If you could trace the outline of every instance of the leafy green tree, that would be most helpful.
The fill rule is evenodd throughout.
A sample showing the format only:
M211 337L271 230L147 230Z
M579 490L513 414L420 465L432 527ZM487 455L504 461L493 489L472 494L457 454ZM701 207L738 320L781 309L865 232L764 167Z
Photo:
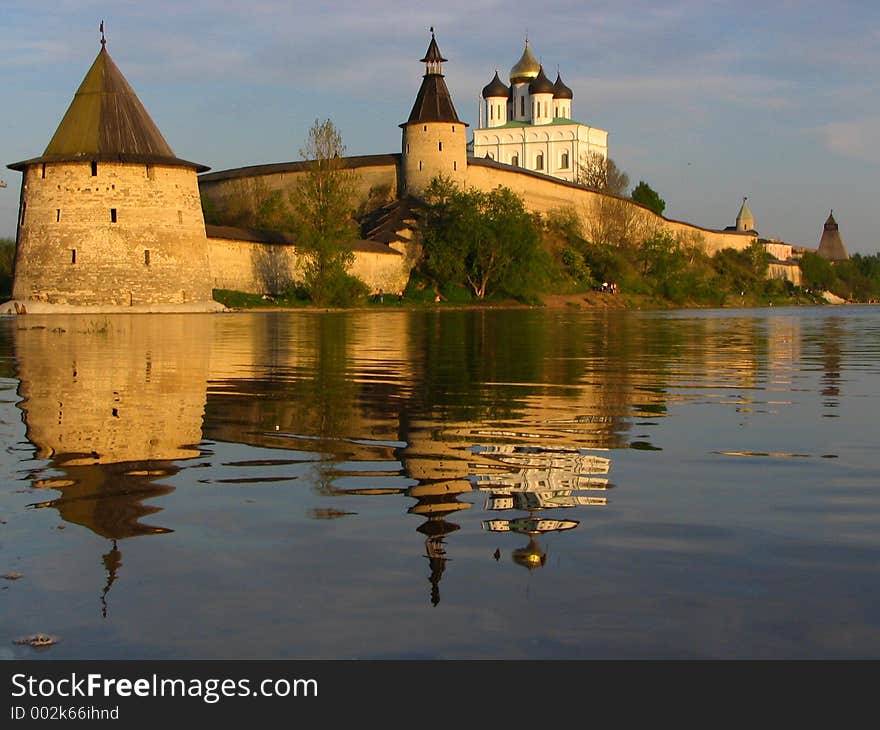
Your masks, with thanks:
M662 215L666 204L664 200L644 181L640 181L638 185L633 190L631 196L632 200L646 207L659 215Z
M831 264L825 259L812 252L805 252L800 261L800 265L802 272L802 277L805 287L824 291L830 289L834 281L834 273Z
M425 192L426 206L422 233L425 247L425 269L442 286L454 285L467 286L477 298L482 299L491 294L504 293L513 296L526 296L539 287L545 267L540 242L540 225L525 208L521 199L510 190L501 186L487 193L471 188L464 191L447 178L439 177L431 181Z
M345 147L341 135L331 120L316 120L310 129L306 143L300 154L307 161L307 171L290 194L291 214L290 227L296 239L298 251L305 258L304 275L304 287L312 301L322 304L347 304L366 289L347 272L355 256L346 244L357 238L358 231L353 218L356 202L356 174L346 167L344 160Z

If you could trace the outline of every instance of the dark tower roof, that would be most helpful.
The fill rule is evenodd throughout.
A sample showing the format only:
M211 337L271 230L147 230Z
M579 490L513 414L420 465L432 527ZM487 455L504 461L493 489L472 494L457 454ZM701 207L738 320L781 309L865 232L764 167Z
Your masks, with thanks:
M493 98L508 97L511 89L501 81L497 69L494 76L494 78L482 89L482 96L484 99Z
M432 37L427 52L421 62L430 64L435 63L445 62L449 59L444 58L440 52L432 28Z
M573 91L561 80L561 75L558 71L557 78L554 84L554 98L561 99L573 99Z
M105 161L164 164L194 168L198 172L205 172L209 167L177 158L131 87L109 55L103 43L102 48L82 82L49 144L41 157L9 165L13 170L24 170L27 165L42 162Z
M553 94L555 91L555 87L553 83L549 81L544 71L543 66L541 66L536 78L529 83L529 92L532 94L548 93Z
M830 261L836 261L847 260L849 257L839 232L839 227L833 216L833 210L825 223L817 254L823 258Z
M426 64L426 72L412 109L406 124L433 122L447 122L461 124L442 73L440 64L446 60L439 51L432 29L432 35L428 50L421 61Z

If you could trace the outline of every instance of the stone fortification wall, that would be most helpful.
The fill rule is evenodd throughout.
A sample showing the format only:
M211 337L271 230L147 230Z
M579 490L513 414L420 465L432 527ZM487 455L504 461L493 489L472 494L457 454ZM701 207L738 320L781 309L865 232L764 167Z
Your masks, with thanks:
M35 164L27 167L24 174L15 267L14 299L58 304L131 306L144 304L211 301L211 289L208 277L207 244L195 170L186 167L104 162L85 162Z
M210 234L217 229L209 227L208 244L212 287L260 294L281 292L288 284L303 281L303 261L292 244L276 243L246 239L244 231L237 237L222 237ZM348 272L365 282L371 290L381 289L386 292L396 292L405 288L414 259L419 253L415 244L396 243L391 247L369 242L353 243L355 259ZM235 236L234 232L228 230L223 236Z
M266 193L281 192L285 203L289 203L289 196L308 169L305 161L291 162L253 166L205 174L199 177L200 193L220 209L226 208L230 200L255 198ZM356 172L356 190L360 201L372 201L377 205L397 198L399 184L398 169L400 154L347 157L348 168Z
M789 281L794 285L799 287L802 286L802 271L799 265L793 262L771 262L768 267L768 278L775 279L780 279Z
M633 202L589 190L568 182L484 159L469 158L466 185L483 190L490 190L500 185L510 188L513 192L522 197L528 209L542 214L564 207L572 208L583 220L585 236L598 243L611 232L620 233L620 227L625 226L629 234L636 239L645 237L656 231L665 230L689 244L701 245L710 256L723 248L746 249L756 238L756 234L712 230L664 218Z

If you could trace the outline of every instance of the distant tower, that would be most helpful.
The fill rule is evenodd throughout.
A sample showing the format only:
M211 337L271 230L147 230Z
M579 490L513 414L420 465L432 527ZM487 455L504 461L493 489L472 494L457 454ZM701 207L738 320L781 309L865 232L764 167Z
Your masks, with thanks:
M823 231L817 252L820 257L830 261L843 261L849 258L848 253L841 238L838 225L833 216L833 209L824 225Z
M746 232L755 230L755 219L747 203L747 197L744 197L742 205L736 219L736 230L742 232Z
M209 168L177 158L108 53L102 37L101 49L42 156L8 166L23 173L17 240L13 297L17 302L38 301L61 304L121 306L202 302L210 309L212 296L205 229L196 174Z
M431 39L426 55L421 61L426 64L426 71L408 121L400 126L403 130L402 141L403 182L401 187L404 194L420 195L431 179L439 175L461 182L465 180L467 162L466 141L466 125L459 119L442 73L442 62L447 61L440 53L432 28Z
M554 118L571 119L573 94L572 90L562 81L560 73L558 71L556 80L554 84Z

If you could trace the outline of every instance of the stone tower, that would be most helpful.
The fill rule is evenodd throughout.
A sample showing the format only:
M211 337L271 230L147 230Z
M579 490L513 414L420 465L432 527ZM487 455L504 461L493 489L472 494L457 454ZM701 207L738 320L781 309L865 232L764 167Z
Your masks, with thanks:
M831 261L840 261L849 259L848 253L842 240L839 231L839 227L833 216L832 210L824 225L822 236L817 250L817 254L824 259Z
M737 231L744 232L755 230L755 219L747 203L747 197L744 197L742 205L736 219L736 225L735 227Z
M461 184L465 180L467 163L466 138L466 124L460 121L442 73L442 63L447 60L441 55L432 30L431 40L426 54L421 61L426 64L426 72L407 123L400 125L402 129L402 193L419 196L434 176L442 175Z
M13 298L23 307L37 309L36 303L103 308L173 306L213 308L207 242L196 174L209 168L176 157L107 51L102 38L101 49L42 156L8 166L23 173L17 238Z

